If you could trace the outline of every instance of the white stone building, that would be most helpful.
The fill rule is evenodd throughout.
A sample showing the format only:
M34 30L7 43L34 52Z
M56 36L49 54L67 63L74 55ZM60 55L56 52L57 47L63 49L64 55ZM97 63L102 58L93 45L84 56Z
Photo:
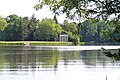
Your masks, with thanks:
M68 35L66 34L62 34L60 35L59 36L59 41L64 42L68 42Z

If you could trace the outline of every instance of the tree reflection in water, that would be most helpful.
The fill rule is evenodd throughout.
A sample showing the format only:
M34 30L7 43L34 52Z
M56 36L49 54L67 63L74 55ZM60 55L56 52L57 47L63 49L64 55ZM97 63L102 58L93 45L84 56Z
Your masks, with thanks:
M103 57L103 55L102 55L100 50L98 51L99 50L86 51L82 50L84 51L60 51L56 49L57 50L53 50L49 49L45 50L39 49L41 50L36 50L36 48L35 47L31 47L15 46L1 46L0 49L0 69L7 68L14 71L15 70L22 70L20 71L24 70L28 71L29 70L36 70L37 67L39 71L40 70L52 70L57 71L58 65L63 65L61 64L65 65L65 68L67 68L67 66L72 65L76 65L74 64L81 65L82 65L83 62L86 66L94 66L94 67L98 64L104 64L101 66L106 66L107 62L107 57Z
M16 46L18 47L10 46L12 47L8 46L10 47L6 46L1 46L0 49L0 68L9 68L13 70L20 68L18 69L23 70L25 70L29 68L33 69L36 68L57 68L57 64L60 56L60 52L56 50L46 50L48 51L42 50L37 50L31 49L28 47Z

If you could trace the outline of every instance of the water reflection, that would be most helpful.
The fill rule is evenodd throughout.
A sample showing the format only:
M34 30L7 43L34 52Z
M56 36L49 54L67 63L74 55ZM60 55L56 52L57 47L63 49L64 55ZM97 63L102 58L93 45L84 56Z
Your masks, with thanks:
M103 77L103 75L107 75L105 74L111 75L110 72L112 72L116 71L116 74L119 70L120 66L119 62L115 62L113 63L112 59L109 58L103 55L100 50L94 50L88 51L90 50L78 51L63 51L47 49L45 50L41 48L40 50L36 50L36 48L35 47L31 47L13 46L1 46L0 49L0 74L2 77L0 76L0 80L5 80L5 79L1 79L6 76L6 79L7 80L16 80L17 78L18 77L23 80L25 77L26 79L27 80L38 80L39 76L42 80L48 80L46 79L53 80L66 80L67 76L72 76L72 77L67 79L72 80L75 78L73 77L79 77L75 80L78 80L79 78L83 80L97 80L92 76L95 75L99 77ZM115 80L119 80L120 77L117 76L118 75L117 73L116 75L118 79L114 79ZM81 77L78 75L88 76L88 78L86 77ZM96 79L99 80L105 80L105 78L99 78L101 79ZM10 79L11 76L9 75L13 75L12 78L13 79ZM18 75L17 76L13 76L16 75ZM27 77L28 75L30 77ZM106 72L107 70L107 74ZM26 74L27 76L25 76ZM114 78L110 78L112 79ZM63 75L64 74L66 75ZM61 77L63 78L60 78Z

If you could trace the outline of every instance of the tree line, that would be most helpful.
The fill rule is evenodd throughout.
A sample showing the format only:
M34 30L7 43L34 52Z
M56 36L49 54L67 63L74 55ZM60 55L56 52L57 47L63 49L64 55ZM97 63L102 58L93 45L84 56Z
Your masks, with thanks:
M38 4L35 5L34 7L34 9L39 10L39 9L42 9L44 6L48 6L51 12L52 11L56 15L66 14L66 17L70 19L73 19L73 20L75 19L81 21L81 20L86 20L87 19L89 20L89 19L94 19L94 18L99 20L100 19L103 20L103 22L100 21L100 22L96 22L99 23L99 25L96 26L100 26L99 28L96 27L97 30L93 30L95 27L94 28L93 27L92 28L89 28L86 26L86 29L88 29L88 31L86 32L87 33L86 35L84 34L85 36L83 37L83 35L82 36L83 38L82 39L85 39L90 41L91 39L90 38L87 38L88 39L84 38L85 37L88 36L88 37L95 36L94 38L99 38L94 41L97 41L98 40L98 42L107 42L113 40L109 38L114 38L114 40L120 42L120 1L119 0L43 0L42 1L40 0L38 1ZM113 30L113 31L110 32L110 34L108 34L110 30L108 28L107 26L109 26L110 29ZM88 33L92 32L92 35L89 35L89 36L87 35ZM102 23L105 24L105 26L103 25L100 26L100 23ZM97 31L97 35L94 34L95 33L95 31ZM83 30L82 34L84 33L85 30ZM111 34L111 32L113 32L113 34L112 35L110 35ZM114 37L108 37L108 36L114 36ZM114 29L111 29L111 27L110 26L112 26L112 28L114 28ZM80 22L80 25L81 25L81 22ZM102 29L102 32L100 31ZM89 22L91 22L90 20ZM94 23L93 21L92 23ZM90 31L90 32L87 32ZM82 40L85 41L85 40ZM102 28L101 27L102 26ZM105 27L106 26L106 28Z
M120 25L120 21L117 21L111 20L110 24L105 22L107 21L94 18L90 19L87 19L80 23L72 22L67 21L69 20L64 20L64 22L62 24L58 23L56 17L53 18L55 19L46 18L41 21L38 18L37 20L33 14L31 17L32 18L26 17L20 17L17 15L13 14L6 17L7 18L0 17L0 40L3 41L38 41L58 41L59 39L59 35L62 34L68 34L69 36L69 41L77 43L81 41L83 42L87 42L104 43L109 43L113 42L113 43L117 41L119 42L120 40L119 35L120 37L119 31L120 31L119 27Z

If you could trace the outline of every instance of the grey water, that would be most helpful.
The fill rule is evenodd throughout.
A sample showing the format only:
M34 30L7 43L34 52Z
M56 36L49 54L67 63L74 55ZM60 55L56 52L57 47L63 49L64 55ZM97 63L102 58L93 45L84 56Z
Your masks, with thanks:
M118 61L114 61L103 54L99 46L82 46L84 47L76 46L78 47L72 46L57 46L51 47L53 46L44 47L46 46L41 47L37 46L37 47L32 46L27 47L21 46L0 46L0 80L106 80L107 77L107 80L120 80L120 62ZM111 49L109 45L108 48L110 51L114 52L118 51L117 48L120 48L119 46L116 47L114 46L113 45ZM106 47L107 48L106 46L102 46L102 47Z

